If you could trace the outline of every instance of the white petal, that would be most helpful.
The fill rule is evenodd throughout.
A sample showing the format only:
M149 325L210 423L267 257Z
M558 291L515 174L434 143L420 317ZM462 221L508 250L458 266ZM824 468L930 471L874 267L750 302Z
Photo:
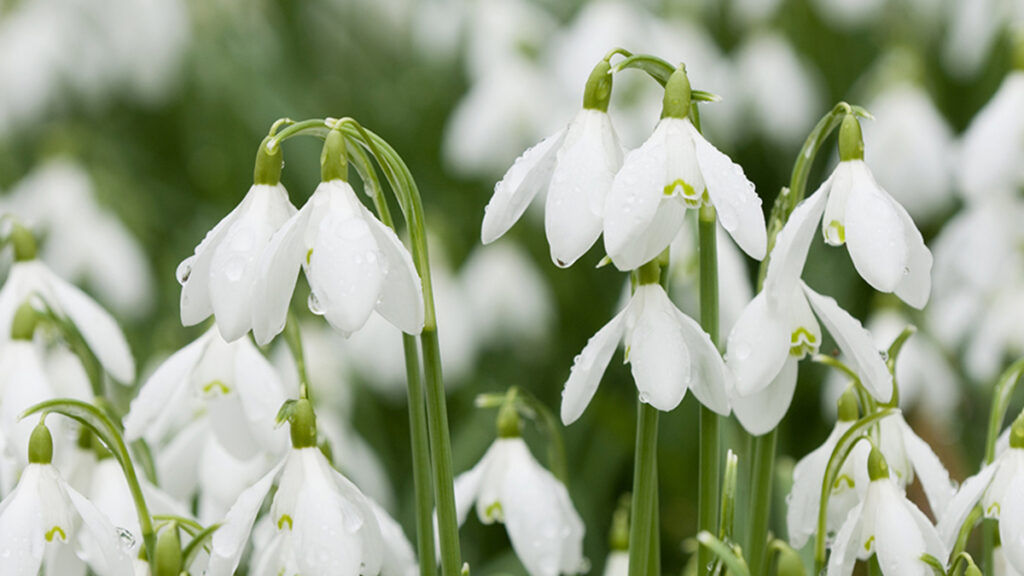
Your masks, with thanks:
M564 142L557 154L557 163L551 178L545 209L545 227L553 262L562 267L571 265L590 248L601 234L606 198L615 176L622 164L622 150L607 113L583 109L570 126Z
M191 326L203 321L213 313L213 309L210 297L210 279L211 265L215 251L222 241L224 236L237 217L245 201L241 203L210 230L195 249L194 254L182 262L177 269L177 277L182 286L180 305L182 325Z
M1018 474L1010 486L1004 503L999 526L1002 545L1006 558L1011 566L1018 572L1024 572L1024 475Z
M107 518L87 499L69 486L65 486L67 493L73 506L84 521L84 529L88 532L90 542L95 548L89 559L90 566L101 576L131 576L134 572L132 558L128 555L121 542L120 535Z
M41 351L34 342L18 341L11 341L0 352L3 371L0 375L0 388L2 395L0 406L0 434L3 438L6 454L16 459L21 467L25 465L31 434L40 417L38 414L22 419L21 414L33 405L54 398L53 390L45 373L40 355Z
M0 504L0 540L3 544L6 553L0 555L0 573L13 576L37 576L43 557L45 543L39 499L35 487L38 472L31 465L22 476L17 488Z
M505 514L505 522L509 537L517 556L531 576L557 576L561 573L577 573L583 565L582 546L584 526L570 499L565 487L548 471L539 465L520 438L510 442L510 464L502 481L502 503Z
M856 319L840 308L834 299L818 294L804 284L804 291L813 309L834 339L845 357L846 361L859 376L861 381L879 402L888 402L892 394L892 377L873 343L871 336Z
M255 285L255 291L252 316L254 337L261 346L268 344L275 336L284 330L299 271L309 249L305 241L306 231L313 208L313 202L308 202L305 206L289 219L271 238L262 256L258 280Z
M259 185L253 186L246 198L235 220L225 232L221 242L216 246L210 265L210 298L217 324L225 341L234 341L246 334L252 326L255 285L262 265L260 259L274 234L282 227L295 212L295 208L290 204L286 190L279 184L275 186Z
M364 214L379 248L382 265L386 265L386 274L380 298L375 310L396 327L406 333L415 335L421 333L424 323L424 299L420 277L412 260L412 256L393 231L378 220L364 208Z
M778 299L780 294L785 294L797 289L797 284L802 273L816 226L824 211L832 181L831 178L824 182L814 194L799 204L792 212L786 224L776 237L776 241L771 254L765 279L764 288L774 298Z
M457 476L454 482L454 494L457 520L460 527L464 523L468 516L469 511L472 510L481 489L481 483L485 475L492 450L490 448L481 460L471 469ZM436 512L435 514L435 525L436 523Z
M234 386L245 417L245 432L251 435L264 450L275 452L280 448L286 434L285 430L276 426L276 414L287 398L286 389L277 371L256 347L247 340L243 339L235 343L234 372Z
M761 200L755 190L753 183L747 179L741 167L707 141L687 119L696 151L696 156L712 202L717 211L719 220L743 251L757 260L765 258L767 242L765 220L761 207Z
M60 308L74 324L105 370L117 381L124 384L133 384L135 377L135 362L123 332L111 316L82 291L50 272L49 281Z
M816 530L816 526L822 487L826 467L834 449L843 433L850 428L850 423L838 422L823 444L800 460L793 469L793 482L790 494L787 499L788 504L787 515L787 529L790 544L796 549L802 548L809 538Z
M306 274L313 294L311 304L315 301L320 310L331 325L345 333L355 332L364 325L380 297L384 281L384 274L379 264L380 253L369 224L363 216L363 208L349 184L336 180L329 183L332 187L326 211L315 230L311 230L315 238Z
M690 351L683 332L683 326L677 321L675 308L660 285L650 284L638 287L631 305L636 324L627 329L627 355L641 401L663 411L670 411L680 403L690 384L699 376L697 367L693 365L696 354Z
M983 500L984 513L986 518L1002 519L1002 510L1005 505L1005 501L1009 495L1009 487L1017 476L1024 474L1024 451L1011 449L1002 454L996 461L995 472L988 488L984 493Z
M744 428L751 434L757 436L763 435L777 427L787 412L792 400L797 380L798 368L798 361L795 357L789 356L781 370L770 384L761 391L746 397L734 396L731 401L732 407Z
M179 388L188 385L188 378L206 349L209 341L215 334L209 331L170 356L152 373L131 403L129 412L125 418L124 423L126 440L133 441L142 438L163 438L170 420L162 417L167 409L172 397Z
M276 466L262 478L240 495L225 517L221 526L213 535L209 565L205 576L230 576L237 567L245 550L254 521L283 463Z
M988 487L996 470L996 466L990 465L984 467L980 472L964 481L947 507L938 524L938 531L941 538L947 547L952 548L958 536L960 528L972 510L980 501L984 492Z
M293 543L300 573L309 576L359 576L361 563L369 560L363 558L361 522L376 522L373 518L356 519L344 517L346 508L339 494L329 489L329 485L322 481L307 481L298 496L294 519ZM366 574L374 574L368 568Z
M520 218L535 195L547 186L555 166L556 154L568 130L562 129L524 152L515 162L502 179L495 186L494 194L485 209L481 233L482 242L487 245L500 237Z
M925 543L926 553L931 555L941 561L948 559L950 548L942 540L936 528L928 517L912 502L906 501L907 509L914 521L920 534L923 538Z
M629 310L628 306L591 337L575 360L569 377L565 384L562 397L561 416L563 424L569 425L580 417L592 398L609 363L625 332L625 320Z
M852 185L846 205L846 243L855 267L860 275L874 288L883 292L892 292L903 278L908 259L904 223L900 217L894 200L878 186L863 162L855 162L852 172Z
M622 167L615 178L607 198L604 216L604 240L606 252L620 270L630 270L638 267L661 253L669 244L681 227L686 208L684 203L678 198L665 196L667 168L667 156L665 138L666 124L662 121L645 143L626 156Z
M829 178L829 189L828 198L822 221L822 231L825 242L836 247L844 244L846 240L846 211L851 190L853 184L852 167L854 163L849 161L845 162L840 161Z
M941 521L954 496L955 490L948 473L939 459L929 446L921 438L916 435L900 414L894 419L889 419L890 423L895 421L900 429L907 456L922 485L933 513L937 520Z
M198 420L177 432L171 441L158 452L156 465L161 487L180 501L190 501L198 486L198 467L200 454L210 432L206 420Z
M827 576L848 576L852 574L853 568L858 556L859 542L862 530L862 511L864 504L859 504L850 511L845 521L834 539L831 554L828 561Z
M790 336L784 322L767 306L767 291L762 291L747 305L728 338L726 361L735 378L738 395L749 396L762 390L776 379L790 355Z
M907 259L902 278L896 287L895 294L910 305L921 310L928 303L931 287L931 273L933 261L932 254L925 244L920 232L905 209L899 204L895 203L896 210L903 224L904 234L904 243L907 247Z
M376 574L381 571L383 556L386 550L377 518L368 500L359 489L346 478L331 467L320 450L315 448L309 450L310 458L322 471L323 475L332 478L341 500L346 529L357 529L361 540L363 561L362 570L365 574Z
M400 524L393 519L386 511L371 500L368 500L380 527L384 549L381 570L381 576L413 576L417 573L418 567L414 550Z
M920 558L927 550L924 538L908 508L911 504L898 494L895 484L887 480L881 480L871 483L880 485L879 500L874 524L875 546L876 553L882 573L904 576L927 576L931 573L929 568Z

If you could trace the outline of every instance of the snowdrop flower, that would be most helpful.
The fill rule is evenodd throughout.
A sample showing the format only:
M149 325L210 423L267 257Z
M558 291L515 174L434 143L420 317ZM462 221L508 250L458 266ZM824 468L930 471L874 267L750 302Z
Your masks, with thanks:
M294 392L285 386L274 368L247 338L227 343L216 328L212 328L203 335L168 358L147 380L134 400L125 419L125 434L128 441L144 438L153 445L163 445L167 439L193 420L194 404L200 404L217 440L238 459L249 459L261 452L280 453L284 448L285 432L276 428L275 418L278 408Z
M816 0L815 5L823 17L831 24L839 27L848 29L862 26L878 17L879 13L885 8L885 0L864 0L857 2L845 2L841 0Z
M891 477L884 457L878 449L872 449L868 461L868 475L870 479L863 502L851 510L836 537L828 565L827 576L850 576L857 559L866 560L876 554L882 574L890 576L929 576L932 568L921 559L926 553L942 561L947 558L947 548L929 519L912 503L906 498L902 490Z
M804 201L795 209L778 237L769 262L763 289L749 304L738 320L728 338L726 359L736 383L733 407L740 422L751 433L764 434L776 426L788 410L796 385L798 361L806 355L818 351L822 337L818 319L824 324L867 389L881 402L888 402L892 393L892 377L873 344L870 335L856 319L840 308L834 299L818 294L799 280L818 220L826 210L827 195L817 193Z
M34 170L17 184L3 202L4 206L23 220L27 226L46 237L39 257L62 277L93 288L100 300L120 315L138 317L148 313L153 303L154 286L148 258L141 245L115 213L98 202L91 177L83 167L70 159L50 160Z
M855 267L862 278L878 291L893 293L910 305L918 309L923 308L929 297L932 257L913 221L905 209L877 184L864 161L864 149L859 120L852 114L848 114L841 123L839 145L840 163L819 189L818 193L828 194L828 201L822 222L822 230L826 243L836 247L846 244Z
M615 265L622 270L635 270L661 253L678 234L688 208L698 208L705 205L714 206L723 227L747 254L758 259L764 258L766 247L766 231L759 198L740 167L706 141L689 120L690 88L685 70L679 68L671 77L666 87L662 118L648 140L639 148L629 153L614 180L605 205L604 237L605 249Z
M519 421L514 418L510 420L499 416L499 436L476 466L456 478L454 487L458 522L461 527L474 505L479 519L484 524L499 522L505 524L511 544L517 556L531 576L552 576L580 573L586 564L582 549L585 527L570 498L565 486L535 460L526 444L519 435Z
M545 209L545 229L554 262L561 267L568 267L589 250L601 234L606 196L622 163L623 150L607 113L612 87L609 62L603 59L593 70L585 88L583 108L569 125L528 150L518 159L495 187L494 195L486 207L480 236L484 244L489 244L504 234L522 215L533 198L542 190L547 190Z
M947 545L955 541L961 527L974 507L980 504L985 517L998 520L1001 542L1008 565L1018 572L1024 572L1024 415L1014 422L1010 432L1008 449L999 454L994 461L963 483L938 526L940 534Z
M591 338L575 360L564 389L561 410L562 422L567 425L577 420L590 402L611 359L620 342L624 342L626 359L630 366L641 400L662 411L671 411L681 402L688 389L692 389L698 400L713 411L726 416L730 411L727 391L732 384L730 375L716 347L697 322L677 309L657 282L640 284L624 309Z
M36 259L36 242L27 231L19 225L14 225L11 231L12 241L15 246L15 262L11 268L6 282L0 290L0 347L10 341L12 323L17 309L32 296L37 297L56 314L67 318L77 329L106 372L115 380L124 384L133 384L135 376L135 362L123 333L113 318L81 290L57 276L43 263Z
M374 311L407 334L420 334L424 325L424 303L420 278L409 253L392 229L380 222L360 201L346 180L347 170L343 138L338 130L332 130L325 147L322 181L300 211L287 221L270 243L265 254L256 296L258 304L253 335L262 346L283 330L299 270L303 269L310 286L309 308L315 314L324 316L333 327L345 334L359 331Z
M89 556L84 559L99 576L131 576L133 572L132 558L122 547L118 532L96 506L66 483L52 463L53 447L52 437L44 424L40 423L33 432L29 450L29 463L23 472L15 490L0 503L0 540L3 544L5 553L0 556L0 572L7 576L36 576L45 565L46 573L65 574L65 570L78 571L74 567L80 562L73 549L79 538L84 536L91 543Z
M391 564L386 562L390 548L384 541L380 524L369 500L349 481L333 469L316 444L317 439L315 417L307 399L296 401L292 421L292 448L282 462L242 494L228 512L220 529L214 534L207 576L230 576L238 566L258 513L272 486L278 485L269 509L275 532L266 546L277 551L272 557L262 562L273 573L309 576L353 576L382 573L386 576L408 576L404 573L390 574L380 571Z
M213 314L221 334L229 342L243 337L254 325L255 308L254 293L260 270L260 258L272 237L296 212L280 179L282 158L280 147L270 151L268 137L260 145L257 156L254 183L240 204L211 230L196 248L195 253L180 264L177 271L177 277L182 286L180 307L182 323L186 326L198 324Z
M1018 161L1024 153L1024 113L1018 104L1024 97L1024 70L1016 70L1007 75L995 95L977 114L963 135L960 168L960 186L969 201L979 201L992 196L1012 197L1024 182L1024 171Z
M904 81L886 89L873 99L869 107L877 120L864 126L865 137L872 143L865 151L865 161L871 166L879 184L891 193L894 200L906 208L907 212L919 221L932 222L951 208L954 200L952 186L954 178L953 167L958 164L950 161L953 150L953 135L950 126L926 92L914 83Z
M801 549L816 531L822 487L827 466L840 439L853 425L859 417L856 399L852 390L848 390L840 399L838 405L838 420L824 443L799 461L793 471L793 484L787 499L787 529L790 545L796 549ZM858 442L843 464L838 477L831 490L828 504L826 531L832 533L838 530L850 512L860 501L868 484L866 464L870 448L866 442Z
M879 425L880 439L879 448L891 466L895 481L902 487L910 486L916 476L920 482L932 512L938 521L943 519L956 491L948 472L930 446L913 431L900 412L881 421Z

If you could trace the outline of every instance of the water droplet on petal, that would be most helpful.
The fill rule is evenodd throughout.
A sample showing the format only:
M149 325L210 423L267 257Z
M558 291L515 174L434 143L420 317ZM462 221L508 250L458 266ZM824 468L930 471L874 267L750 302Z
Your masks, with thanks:
M320 300L314 292L310 292L307 302L308 308L313 314L322 316L324 313Z
M119 544L123 550L127 552L134 548L136 540L133 534L128 530L118 526L117 529Z
M184 285L189 279L191 275L194 262L196 258L195 256L191 256L180 263L176 271L176 276L179 284Z
M640 402L645 404L649 403L650 397L649 399L649 395L645 392L640 392L639 395L639 400Z
M744 341L736 341L731 348L731 357L732 357L740 361L745 360L750 357L752 350L750 344Z
M227 279L232 282L238 282L242 278L246 265L246 260L241 257L234 257L227 262L224 269L224 273Z

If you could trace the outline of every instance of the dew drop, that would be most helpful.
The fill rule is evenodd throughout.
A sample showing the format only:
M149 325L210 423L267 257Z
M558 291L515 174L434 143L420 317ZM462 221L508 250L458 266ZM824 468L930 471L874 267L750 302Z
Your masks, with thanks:
M308 308L313 314L322 316L324 313L320 300L314 292L310 292L307 302Z
M344 240L357 240L362 238L370 233L369 225L364 220L357 218L351 218L338 224L335 229L335 234L340 238Z
M909 266L905 266L903 269L903 275L905 276L909 276L911 271L910 267Z
M641 403L648 404L650 399L648 394L645 392L640 392L639 395L639 400Z
M117 529L119 544L123 550L128 551L135 547L136 541L134 535L128 530L119 526Z
M238 282L242 278L246 265L246 261L241 257L234 257L227 262L224 269L224 273L227 279L232 282Z
M736 341L732 347L731 354L735 359L740 361L745 360L750 357L752 350L750 344L744 341Z
M378 258L376 252L371 250L366 252L365 256L366 262L372 264L376 263Z

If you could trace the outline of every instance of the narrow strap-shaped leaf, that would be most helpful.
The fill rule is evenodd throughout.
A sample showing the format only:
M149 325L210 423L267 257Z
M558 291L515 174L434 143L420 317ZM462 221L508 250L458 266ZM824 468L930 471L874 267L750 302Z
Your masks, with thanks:
M735 548L730 546L718 539L708 532L704 531L697 535L697 539L699 543L712 551L725 565L732 576L750 576L749 568L743 558Z

